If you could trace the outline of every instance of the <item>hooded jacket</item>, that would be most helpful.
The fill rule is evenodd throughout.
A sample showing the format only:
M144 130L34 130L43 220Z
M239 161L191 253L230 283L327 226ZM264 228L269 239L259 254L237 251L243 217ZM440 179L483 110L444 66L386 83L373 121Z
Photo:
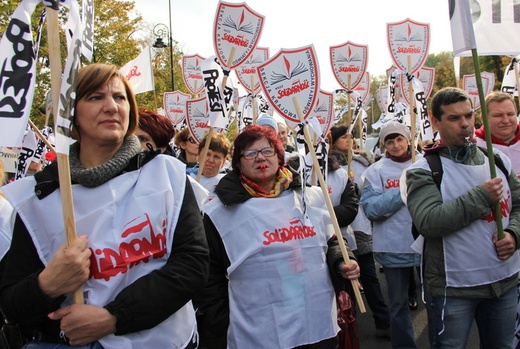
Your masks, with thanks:
M444 202L443 198L433 179L431 172L422 168L417 163L416 168L412 167L405 173L406 179L403 192L407 193L407 205L416 227L425 240L424 249L424 261L425 279L433 296L494 298L498 297L518 283L518 273L493 283L470 287L447 287L444 238L456 234L460 230L490 214L494 204L482 187L478 185L464 194L449 202ZM512 169L507 175L511 193L512 203L509 214L509 225L503 229L509 232L515 237L517 243L517 250L520 236L520 182ZM475 166L484 164L486 156L473 143L469 148L467 157L459 166ZM425 152L438 151L442 159L452 162L448 148L427 146ZM447 185L446 190L451 186L457 186L457 183L449 183L443 178L442 185ZM502 153L496 152L502 157L503 162L509 164L509 160ZM488 248L495 249L490 240ZM461 182L469 180L461 177ZM497 167L497 174L502 171Z

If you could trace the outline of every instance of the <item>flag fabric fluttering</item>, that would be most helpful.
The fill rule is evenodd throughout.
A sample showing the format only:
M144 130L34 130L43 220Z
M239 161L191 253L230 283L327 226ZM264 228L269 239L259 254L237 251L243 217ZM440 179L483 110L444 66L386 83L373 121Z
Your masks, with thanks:
M151 49L148 45L136 58L127 63L122 67L120 68L120 72L125 76L132 87L134 94L137 94L149 91L154 90L154 83L153 70L151 58Z
M449 0L449 10L451 30L452 35L453 51L454 55L457 56L469 50L476 49L476 43L470 9L469 0Z
M518 57L513 57L509 65L505 68L504 76L502 82L501 91L508 93L514 96L518 96L518 87L516 75L515 70L515 64L518 68Z
M22 146L19 153L16 166L15 180L25 177L29 168L30 164L33 160L36 151L37 145L36 135L28 125L25 135L23 139Z
M478 2L466 0L449 0L449 11L452 35L454 56L471 56L471 50L478 48L479 55L483 56L490 55L515 55L520 54L520 24L515 17L518 11L516 1L511 0L498 2L491 0L479 0Z
M226 86L223 86L224 78L228 73L221 65L215 56L211 56L201 63L201 69L203 77L209 109L209 124L211 127L226 128L229 122L228 113L231 106L233 88L231 79L226 79Z
M71 135L73 114L75 105L75 93L79 69L82 44L82 27L79 12L79 6L76 0L65 0L62 4L69 8L69 17L66 26L67 49L68 53L67 58L63 72L63 76L60 89L59 108L55 126L56 146L56 152L69 155L69 146L72 140Z
M92 61L94 46L94 0L82 0L82 24L84 29L83 34L83 47L82 53L88 61Z
M11 20L4 33L0 42L0 74L2 78L0 82L0 145L17 147L21 144L29 117L33 99L36 80L36 51L31 29L31 17L40 0L23 0L18 6L12 15Z

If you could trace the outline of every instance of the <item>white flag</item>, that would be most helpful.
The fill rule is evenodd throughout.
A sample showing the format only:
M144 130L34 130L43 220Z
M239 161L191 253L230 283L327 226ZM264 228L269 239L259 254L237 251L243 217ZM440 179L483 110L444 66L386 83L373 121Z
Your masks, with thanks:
M454 56L471 56L471 49L478 48L478 54L482 56L487 55L516 55L520 53L520 21L517 14L519 5L517 0L503 0L499 1L491 0L479 0L478 2L466 0L448 0L453 44Z
M457 56L461 53L465 52L469 50L476 49L476 43L469 3L469 0L449 0L449 9L452 38L454 56Z
M84 29L83 34L83 40L82 53L88 61L92 61L94 46L94 0L82 0L82 24Z
M229 86L232 81L228 78L226 81L226 86L223 87L224 78L225 74L220 64L215 56L211 56L201 63L201 70L203 77L209 109L209 125L212 127L221 128L225 128L228 126L229 120L227 113L229 109L228 102L231 102L233 87Z
M149 91L154 90L154 83L153 70L151 60L151 49L148 45L135 59L127 63L122 67L120 68L120 72L126 77L132 87L134 94L137 94Z
M18 6L12 15L11 20L4 33L0 42L0 145L16 147L20 146L29 117L33 99L36 80L36 51L34 47L31 25L31 16L40 1L36 0L23 0Z

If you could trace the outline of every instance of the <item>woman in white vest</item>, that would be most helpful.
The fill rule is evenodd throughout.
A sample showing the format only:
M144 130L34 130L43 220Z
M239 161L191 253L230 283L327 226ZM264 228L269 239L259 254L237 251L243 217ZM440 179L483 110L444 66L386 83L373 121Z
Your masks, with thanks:
M7 318L36 331L37 340L27 344L28 348L44 347L43 342L54 342L89 348L194 348L193 339L196 335L196 321L191 299L194 292L204 286L208 275L209 257L200 212L183 164L174 157L141 150L139 139L133 133L138 123L138 111L134 95L128 82L115 66L95 63L87 66L79 71L72 135L78 141L70 146L70 168L76 228L79 237L67 245L62 213L57 167L55 162L33 177L21 179L4 187L4 192L17 213L11 247L5 261L6 265L0 285L0 306ZM71 294L79 289L83 290L84 304L72 304Z
M5 182L7 176L4 170L4 166L2 160L0 160L0 259L2 259L7 252L9 248L11 240L12 234L12 227L13 223L12 216L13 209L10 203L6 200L1 188Z
M384 274L387 282L388 304L390 319L390 337L392 348L416 348L415 336L408 305L408 292L410 277L410 267L419 266L420 256L411 247L414 241L412 233L412 220L407 208L401 198L399 185L402 172L412 164L412 155L413 147L410 143L410 133L407 126L397 121L388 121L380 130L379 137L386 149L385 155L362 173L363 187L360 202L365 214L373 223L373 245L374 257L384 268ZM417 159L421 156L416 154Z
M321 190L315 187L304 187L304 194L298 175L284 167L284 151L275 131L266 127L251 125L235 138L231 172L221 179L215 190L217 197L203 206L205 217L205 229L210 249L210 279L202 294L193 300L198 308L198 321L202 348L336 348L336 337L338 330L334 289L331 276L338 281L359 278L359 267L354 260L347 266L343 261Z

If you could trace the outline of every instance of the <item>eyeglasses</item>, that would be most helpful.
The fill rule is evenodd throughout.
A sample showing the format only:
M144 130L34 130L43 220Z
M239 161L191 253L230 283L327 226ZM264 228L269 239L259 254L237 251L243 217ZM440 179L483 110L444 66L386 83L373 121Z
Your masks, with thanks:
M196 144L197 143L195 139L194 138L190 136L188 139L189 142L193 144Z
M258 156L259 153L266 157L271 157L275 155L276 153L273 147L267 147L260 150L251 149L244 151L244 152L241 156L245 159L249 160L254 159Z

